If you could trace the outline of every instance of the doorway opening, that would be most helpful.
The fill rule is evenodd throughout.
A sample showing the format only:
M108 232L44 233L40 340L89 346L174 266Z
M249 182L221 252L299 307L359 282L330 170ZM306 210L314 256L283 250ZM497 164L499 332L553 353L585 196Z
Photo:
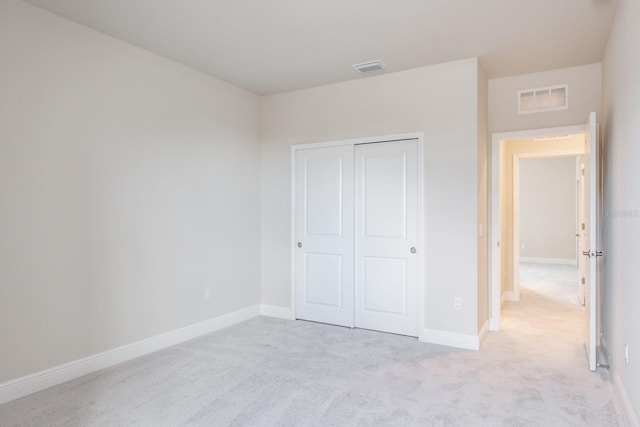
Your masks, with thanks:
M566 154L567 149L581 150L584 145L584 134L557 137L556 141L566 141L562 147L549 151L552 147L543 147L544 151L538 151L537 141L513 140L504 147L506 157L513 156L512 171L505 169L502 180L512 179L511 194L501 194L502 221L512 228L511 237L508 232L503 235L511 239L512 253L512 283L505 276L507 290L503 297L509 301L519 301L522 287L560 304L584 305L584 289L579 276L579 265L580 227L582 211L580 191L583 183L581 176L583 155ZM503 260L508 261L508 257L504 255Z
M502 304L508 296L516 290L512 284L520 282L518 277L514 282L513 259L520 256L519 241L514 247L514 235L513 218L509 224L508 215L513 213L513 201L504 204L502 199L510 194L504 187L511 185L511 195L513 191L513 179L502 179L509 167L513 170L514 150L519 140L525 140L522 144L529 144L532 152L542 153L547 151L550 156L583 156L580 174L583 185L580 192L581 199L579 204L582 216L579 229L580 244L578 262L581 274L580 282L584 284L584 341L589 369L595 371L598 366L607 366L606 359L601 358L602 362L598 364L596 353L602 349L601 323L602 283L602 261L603 253L601 244L602 196L600 141L596 113L591 112L585 125L493 134L491 149L491 194L490 281L491 285L490 310L490 330L500 330ZM572 146L568 145L574 138L579 140ZM511 212L501 210L511 206Z
M521 173L522 165L525 164L525 172L533 172L541 165L534 163L543 159L574 165L573 179L577 179L575 170L585 151L585 126L564 127L494 134L492 144L491 223L492 232L490 253L491 257L491 311L490 330L500 330L500 311L506 301L520 301L521 270L520 266L521 258L528 264L545 263L559 265L570 263L576 267L581 262L576 250L578 246L575 234L579 234L575 228L571 229L572 240L562 239L563 248L558 252L557 244L539 239L540 231L528 229L525 233L525 240L522 241L521 219L522 213L520 196ZM577 194L578 184L572 179L570 183L573 194L573 222L579 221L579 211L584 207ZM541 225L542 219L528 208L525 213L525 221L536 226ZM537 182L535 175L525 177L525 184L535 187ZM580 280L576 276L574 289L578 295ZM524 200L528 203L536 203L536 200ZM528 269L526 273L534 273Z

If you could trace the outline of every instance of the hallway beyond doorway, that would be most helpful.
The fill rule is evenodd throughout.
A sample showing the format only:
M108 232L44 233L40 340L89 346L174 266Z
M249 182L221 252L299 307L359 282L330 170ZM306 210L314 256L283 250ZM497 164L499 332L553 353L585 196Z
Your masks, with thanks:
M578 267L567 265L541 264L535 263L526 263L520 262L520 286L555 302L575 306L581 305L579 299L579 292L578 288L579 274Z

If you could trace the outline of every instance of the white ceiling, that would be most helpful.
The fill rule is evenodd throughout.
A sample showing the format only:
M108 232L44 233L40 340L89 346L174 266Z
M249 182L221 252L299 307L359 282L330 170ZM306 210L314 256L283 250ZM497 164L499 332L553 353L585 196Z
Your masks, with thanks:
M351 66L356 63L380 59L388 66L379 74L477 56L490 78L593 63L601 60L615 11L616 0L26 0L30 3L130 43L179 62L259 94L269 94L348 80L362 77Z

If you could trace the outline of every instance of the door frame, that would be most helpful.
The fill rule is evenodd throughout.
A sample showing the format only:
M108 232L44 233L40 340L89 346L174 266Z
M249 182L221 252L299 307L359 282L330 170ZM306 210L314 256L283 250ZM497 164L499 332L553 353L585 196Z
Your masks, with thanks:
M296 319L296 285L295 280L296 232L296 164L295 160L297 151L306 149L342 146L354 146L364 144L400 141L416 139L418 147L418 249L423 255L419 257L418 266L418 340L422 342L425 320L425 293L424 270L425 259L424 232L424 131L407 133L386 135L360 138L309 143L295 144L291 146L291 166L290 177L291 181L290 196L291 203L290 220L290 281L291 303L293 319Z
M500 184L501 146L503 141L508 140L552 136L575 133L582 133L586 132L585 125L566 126L493 133L492 137L490 158L491 162L490 203L490 231L489 247L490 263L489 267L490 285L489 313L490 317L490 331L497 331L501 330L501 308L502 302L501 279L501 262L500 233L501 224L500 205L501 201L500 190Z

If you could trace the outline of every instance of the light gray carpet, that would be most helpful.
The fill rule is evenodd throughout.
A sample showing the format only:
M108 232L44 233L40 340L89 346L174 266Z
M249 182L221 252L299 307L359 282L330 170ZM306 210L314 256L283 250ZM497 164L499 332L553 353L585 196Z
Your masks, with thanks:
M301 321L297 322L261 317L209 335L0 406L0 426L272 426L622 426L622 418L614 399L607 371L588 372L581 336L582 307L560 303L523 286L521 303L507 303L503 313L503 331L489 334L480 353L420 343L410 338L362 330L355 330Z
M580 304L578 290L579 275L577 266L527 263L520 263L520 283L521 287L525 287L554 301L561 303L576 305Z

